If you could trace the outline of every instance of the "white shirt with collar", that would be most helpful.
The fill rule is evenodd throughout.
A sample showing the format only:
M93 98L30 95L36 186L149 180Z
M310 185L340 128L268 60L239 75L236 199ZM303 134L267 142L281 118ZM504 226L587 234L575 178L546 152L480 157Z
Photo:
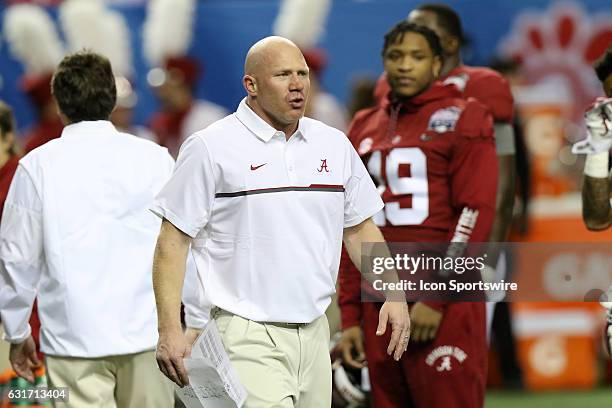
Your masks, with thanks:
M325 312L335 288L344 228L359 224L380 210L383 203L364 165L347 138L341 131L309 118L300 119L297 131L287 141L284 133L274 129L258 116L243 100L235 113L194 134L182 145L172 178L159 194L152 210L193 238L192 249L204 289L204 297L214 305L254 321L305 323L313 321Z
M166 149L152 142L119 132L107 121L78 122L65 127L60 138L50 141L22 158L10 188L0 226L0 312L6 340L20 343L31 333L28 321L33 300L37 295L41 326L41 351L54 356L93 357L127 354L154 349L157 341L157 324L151 274L154 249L161 221L148 210L156 195L172 173L173 161Z

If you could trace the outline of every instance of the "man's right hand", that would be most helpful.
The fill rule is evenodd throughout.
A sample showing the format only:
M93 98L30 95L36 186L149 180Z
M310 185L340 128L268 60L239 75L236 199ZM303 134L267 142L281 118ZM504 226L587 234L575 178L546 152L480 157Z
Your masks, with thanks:
M187 373L183 360L191 354L191 348L192 344L188 343L186 337L180 329L166 332L160 331L159 339L157 344L156 357L158 366L162 373L179 386L182 387L189 384Z
M394 300L385 302L382 307L379 314L379 322L376 335L381 337L385 332L388 323L391 324L392 330L391 339L387 349L387 355L393 355L394 360L399 361L402 355L407 349L410 337L410 318L407 304L405 300Z
M365 355L364 351L362 329L358 326L354 326L342 331L342 336L339 343L339 347L342 353L343 361L350 366L359 369L363 368L365 365Z
M198 337L201 333L203 329L193 328L187 327L185 330L184 336L187 343L191 348Z
M18 376L25 379L30 383L34 383L35 379L34 370L41 365L37 355L36 346L31 334L26 340L18 344L11 344L10 347L9 359L13 369Z

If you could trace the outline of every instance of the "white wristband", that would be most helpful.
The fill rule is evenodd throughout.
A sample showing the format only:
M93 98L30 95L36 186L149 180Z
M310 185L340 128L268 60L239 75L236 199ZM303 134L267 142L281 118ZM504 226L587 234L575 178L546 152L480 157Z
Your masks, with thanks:
M590 177L597 178L608 178L609 172L608 166L609 158L609 151L593 154L588 154L586 158L584 170L584 174Z

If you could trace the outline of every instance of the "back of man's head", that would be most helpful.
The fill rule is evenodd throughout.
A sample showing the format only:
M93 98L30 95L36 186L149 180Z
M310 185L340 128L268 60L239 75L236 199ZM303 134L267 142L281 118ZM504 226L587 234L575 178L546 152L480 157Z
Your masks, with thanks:
M441 3L424 3L416 7L416 10L427 11L435 14L438 21L438 25L444 28L449 35L455 37L459 40L459 44L463 44L464 40L464 37L461 20L458 14L448 5Z
M107 120L115 106L116 100L116 86L110 62L106 57L89 51L82 51L65 56L59 65L52 79L52 91L61 112L71 124L83 121Z

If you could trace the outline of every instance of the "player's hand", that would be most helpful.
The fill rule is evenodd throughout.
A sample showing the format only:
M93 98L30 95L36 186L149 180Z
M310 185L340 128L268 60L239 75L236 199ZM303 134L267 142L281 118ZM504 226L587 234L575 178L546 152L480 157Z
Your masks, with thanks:
M180 329L174 331L160 332L156 353L156 358L160 371L171 380L181 387L189 384L187 373L183 360L191 354L191 343L188 343L186 336L185 336Z
M417 302L411 307L410 315L412 322L412 337L414 341L421 342L429 341L435 338L443 316L442 313L428 306L421 302Z
M590 135L595 138L599 137L602 138L612 138L612 98L607 98L599 97L588 108L584 115L586 124Z
M410 337L410 318L407 305L404 300L399 300L395 301L386 301L381 308L379 315L379 322L376 333L377 336L382 336L386 331L388 322L391 326L392 330L390 342L387 349L387 355L393 355L394 360L399 361L402 355L407 349Z
M11 344L10 348L9 359L12 367L16 374L31 383L35 382L34 370L41 364L38 358L35 343L31 335L23 342L18 344Z
M612 98L606 98L600 97L593 102L586 111L584 115L589 137L575 144L572 149L572 153L583 154L591 154L600 153L604 151L609 150L612 145Z
M609 357L612 358L612 309L608 309L607 312L607 320L605 328L604 336L605 344L608 354Z
M354 326L342 331L342 336L338 345L342 354L343 361L350 366L359 369L363 368L365 365L365 355L364 351L362 329L358 326Z

